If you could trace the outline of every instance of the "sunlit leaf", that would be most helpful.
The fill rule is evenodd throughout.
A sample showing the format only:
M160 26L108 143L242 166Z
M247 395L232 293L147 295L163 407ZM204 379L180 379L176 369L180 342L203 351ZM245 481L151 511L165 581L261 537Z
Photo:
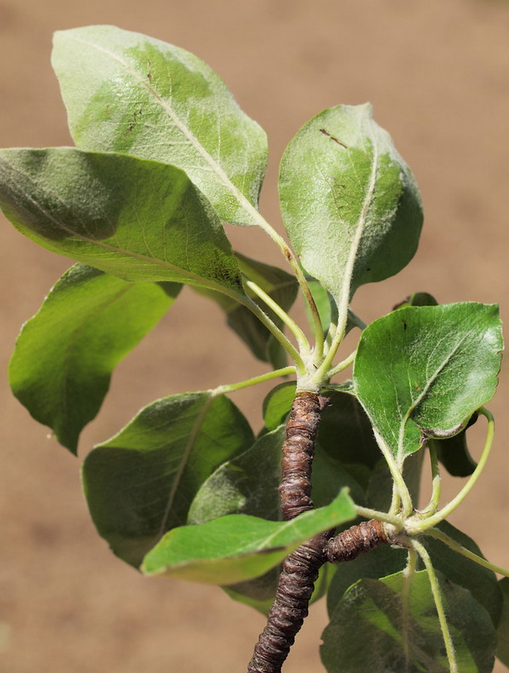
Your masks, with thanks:
M461 431L474 411L487 402L495 392L503 345L498 306L473 303L459 303L447 305L403 308L387 315L368 326L362 333L354 366L354 378L355 392L379 434L401 464L407 455L419 449L427 437L442 439L453 436Z
M9 369L10 383L15 395L36 420L51 427L60 443L75 453L80 432L97 414L109 387L111 375L116 366L157 323L172 304L182 286L168 282L165 288L155 283L130 283L82 264L77 264L67 271L52 289L35 316L25 324L18 338Z
M52 63L59 80L69 119L70 129L77 146L89 150L120 152L175 165L183 169L213 204L222 219L240 224L254 224L251 203L256 207L267 161L267 140L263 130L242 112L223 82L203 61L185 50L150 37L111 26L88 26L55 33Z
M237 296L243 294L239 269L224 230L211 205L181 170L173 166L119 154L83 152L72 148L0 150L0 206L13 225L29 238L52 251L88 264L129 281L178 281L208 287Z
M114 553L133 565L139 565L144 555L172 528L186 523L189 507L200 486L220 464L249 447L254 439L251 429L242 414L226 396L214 396L209 392L176 395L159 400L142 409L134 419L113 438L94 449L86 458L83 469L84 488L92 518L99 532L108 542Z
M231 515L203 524L177 528L169 532L153 550L145 557L142 568L143 572L150 575L165 575L200 582L215 584L232 584L259 576L280 563L288 554L314 535L352 519L356 516L354 504L346 493L342 493L327 507L306 512L289 521L273 522L246 515Z
M287 147L281 163L279 186L282 216L291 241L305 269L340 303L346 292L350 297L360 285L384 279L400 271L415 254L422 225L422 212L419 194L413 177L408 167L395 149L390 136L373 121L371 105L339 106L325 110L303 126Z

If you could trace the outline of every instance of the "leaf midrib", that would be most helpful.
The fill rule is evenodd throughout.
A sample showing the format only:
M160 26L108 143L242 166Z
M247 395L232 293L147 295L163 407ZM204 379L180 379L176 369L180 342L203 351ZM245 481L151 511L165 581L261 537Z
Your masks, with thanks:
M200 154L205 161L211 168L223 184L232 194L244 210L248 211L251 216L256 218L259 214L254 207L244 195L231 181L223 169L204 147L195 135L180 119L175 111L138 72L118 55L111 51L95 43L84 39L71 36L75 41L96 49L120 64L139 84L149 92L183 135L187 138L197 153Z

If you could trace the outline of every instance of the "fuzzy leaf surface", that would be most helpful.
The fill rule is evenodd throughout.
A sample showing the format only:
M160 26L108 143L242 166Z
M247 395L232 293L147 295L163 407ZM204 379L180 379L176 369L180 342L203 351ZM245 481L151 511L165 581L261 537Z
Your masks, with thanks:
M442 439L453 436L461 431L474 411L490 400L496 389L503 345L498 306L475 303L459 303L446 305L402 308L375 321L365 329L361 336L354 366L354 385L357 396L379 434L401 464L406 456L419 449L427 437Z
M337 304L344 303L346 293L351 297L357 288L366 283L383 280L397 273L410 261L416 250L422 225L422 211L419 193L409 168L397 152L389 135L373 121L371 104L355 106L338 106L325 110L303 126L287 147L281 162L279 189L282 215L290 240L307 272L317 279L334 298Z
M220 464L249 447L255 439L245 418L234 404L225 396L212 396L208 391L170 396L157 401L142 409L126 427L110 440L95 448L84 461L83 472L84 489L91 515L99 533L107 540L114 553L133 565L138 566L147 552L172 528L186 523L189 507L200 486Z
M349 589L338 604L330 623L323 633L322 660L329 673L363 673L370 671L385 673L450 673L428 576L424 570L414 574L409 589L408 605L406 609L401 595L405 580L402 572L378 580L372 579L360 580ZM464 673L488 673L492 670L496 643L496 634L491 620L485 609L474 599L469 591L447 580L437 572L449 627L453 641L459 672Z
M158 322L169 308L182 287L174 283L166 283L164 288L156 283L130 283L83 264L76 264L64 274L52 289L39 310L22 328L9 367L10 384L14 394L36 420L50 427L61 444L76 454L79 435L84 426L96 416L108 390L112 372L116 366Z
M6 216L19 231L47 249L90 265L129 281L175 281L208 287L237 296L243 294L240 273L229 242L217 215L210 204L182 170L173 166L119 154L85 152L71 148L41 149L0 149L0 205Z
M82 149L119 152L175 165L183 169L212 203L223 220L245 225L254 224L251 206L256 206L267 163L267 142L265 132L240 109L222 80L199 58L185 50L150 37L111 26L100 25L55 32L52 64L59 80L68 115L70 129L76 145Z
M215 584L233 584L259 576L276 566L291 552L314 535L352 519L356 516L354 503L346 493L342 491L329 506L303 513L290 521L273 522L246 515L230 515L204 524L177 528L167 534L161 541L144 559L142 570L147 575L165 575L199 582Z

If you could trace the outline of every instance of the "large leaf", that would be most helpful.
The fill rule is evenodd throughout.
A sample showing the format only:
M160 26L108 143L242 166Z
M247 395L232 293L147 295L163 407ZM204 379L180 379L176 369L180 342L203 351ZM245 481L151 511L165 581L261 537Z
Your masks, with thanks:
M239 224L254 224L251 204L256 205L266 166L267 156L267 142L265 132L241 111L222 80L200 59L185 50L149 37L110 26L90 26L55 33L52 64L59 79L73 137L77 145L83 149L120 152L176 165L185 170L192 180L211 201L222 219Z
M207 287L236 295L242 294L240 273L228 240L213 208L182 170L173 166L118 154L84 152L71 148L0 150L0 206L7 217L23 234L52 251L86 263L129 281L178 281Z
M394 147L390 136L374 122L370 104L356 106L340 106L327 109L305 124L290 143L282 159L279 185L282 216L291 241L306 270L330 292L339 305L345 294L352 296L359 285L384 279L399 272L415 254L422 225L422 212L419 194L411 172Z
M202 288L194 288L198 293L208 297L217 302L224 311L227 317L227 323L247 345L255 357L264 362L269 362L276 368L286 365L286 353L280 344L254 314L249 309L223 294ZM248 279L256 283L284 310L288 312L296 299L298 288L296 278L279 268L249 258L237 252L235 255L242 274ZM279 327L284 328L281 319L277 316L251 292L247 293L255 300Z
M172 528L186 523L189 507L200 486L219 465L252 444L253 434L245 418L226 396L212 396L208 391L169 396L147 406L116 436L93 450L86 458L83 469L84 488L92 518L100 534L107 540L115 554L133 565L139 565L144 555Z
M354 584L339 602L329 625L323 633L322 659L328 673L364 673L371 671L382 673L449 673L442 635L427 573L421 570L413 575L406 609L402 596L405 580L402 572L386 577L381 580L365 579ZM496 641L496 634L488 613L473 597L469 591L449 581L437 573L460 673L488 673L492 670Z
M25 324L18 338L9 369L10 383L15 395L36 420L51 427L60 443L75 453L80 432L96 415L108 390L112 372L117 365L157 323L172 304L182 286L167 282L164 287L154 283L130 283L82 264L77 264L67 271L52 289L35 316Z
M347 494L343 492L327 507L306 512L289 521L273 522L246 515L229 515L204 524L177 528L169 532L161 541L144 559L142 571L150 575L165 575L200 582L216 584L233 584L259 576L276 566L290 553L304 542L319 533L355 518L355 506Z
M487 402L495 392L503 345L498 306L473 303L459 303L447 305L403 308L387 315L368 326L362 333L354 366L354 382L357 395L376 429L401 464L406 456L420 448L427 437L443 438L455 435L463 428L474 411Z
M495 574L491 571L457 553L443 543L431 537L424 537L422 540L429 553L434 567L441 572L449 581L470 591L473 597L483 606L490 616L495 627L499 623L502 606L502 596ZM406 564L407 552L402 549L394 549L384 545L345 564L341 564L340 571L334 576L328 594L327 600L329 615L332 616L347 589L361 579L377 579L403 570ZM472 539L444 520L439 524L438 528L459 544L481 557L482 553ZM419 560L418 567L423 566Z

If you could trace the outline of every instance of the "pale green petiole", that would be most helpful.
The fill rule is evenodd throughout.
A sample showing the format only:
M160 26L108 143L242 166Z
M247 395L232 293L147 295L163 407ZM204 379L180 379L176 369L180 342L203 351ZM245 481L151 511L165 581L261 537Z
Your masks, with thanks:
M309 355L310 347L307 338L300 328L295 322L264 290L251 280L245 280L245 286L258 296L283 322L294 335L300 348L300 353L305 356Z
M452 549L481 566L493 571L506 577L509 577L509 571L490 562L467 549L448 536L448 535L436 528L432 528L425 531L425 535L435 538L447 545Z
M489 456L493 442L494 432L494 420L493 416L486 408L482 407L478 412L487 418L488 422L488 429L485 444L478 465L467 482L457 495L446 505L440 510L433 515L422 518L417 517L407 523L407 534L412 535L422 533L434 526L449 516L462 502L472 489L483 471Z
M388 513L361 506L356 505L356 512L358 516L366 517L364 518L369 519L374 519L386 523L390 524L395 527L396 531L398 532L402 530L403 526L401 518L395 515Z
M272 379L297 373L295 366L288 366L286 367L271 371L266 373L237 383L222 385L210 391L213 396L230 393L244 388L263 383Z
M392 452L376 429L374 429L375 438L380 449L387 463L393 478L393 498L390 510L390 514L395 514L399 510L401 505L403 519L409 516L413 510L413 506L410 494L401 472L395 460Z
M403 624L403 643L405 658L406 668L408 668L410 654L409 649L409 638L407 637L409 622L408 617L410 613L410 595L411 587L417 564L417 551L413 548L408 549L408 558L407 565L403 572L402 600Z
M415 539L410 542L421 558L428 574L430 585L436 608L444 642L450 669L450 673L458 673L458 668L452 639L447 622L441 593L437 577L429 555L424 546Z
M419 513L423 514L429 512L435 512L439 503L441 495L441 480L437 452L434 445L430 443L429 452L431 465L432 481L432 494L428 505Z
M358 350L355 350L345 359L330 370L329 371L327 376L330 378L339 373L351 365L355 360L356 355Z
M274 229L254 206L248 201L244 195L238 192L237 198L243 206L251 215L261 229L263 229L276 244L291 267L296 277L312 317L312 327L316 342L316 354L321 358L323 346L323 339L322 328L319 313L308 283L296 257L294 253L281 235L277 233Z
M251 311L280 343L295 363L296 366L299 373L304 374L306 371L306 367L300 354L295 347L277 326L253 300L248 297L235 296L235 299Z

